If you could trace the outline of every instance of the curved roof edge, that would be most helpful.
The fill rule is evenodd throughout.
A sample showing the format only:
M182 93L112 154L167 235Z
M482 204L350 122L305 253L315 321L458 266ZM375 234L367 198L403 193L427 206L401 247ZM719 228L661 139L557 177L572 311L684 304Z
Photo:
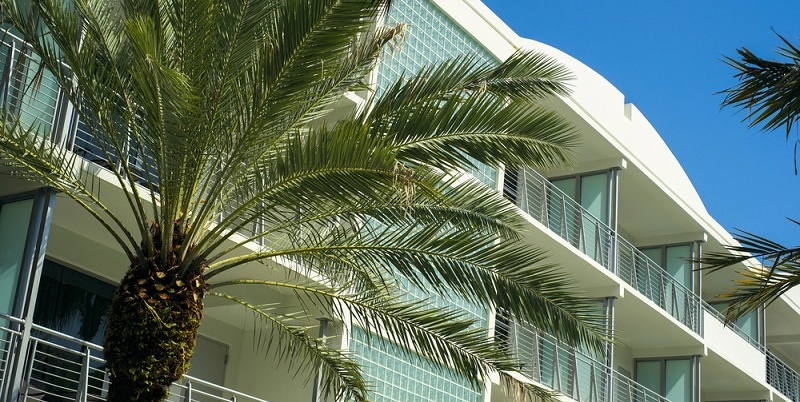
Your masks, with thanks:
M696 190L680 164L658 133L642 113L631 103L626 104L624 95L600 74L573 57L551 46L533 40L521 38L522 48L545 53L564 65L573 73L572 94L564 100L580 114L584 114L591 123L631 161L656 182L677 197L698 214L709 217L704 205Z

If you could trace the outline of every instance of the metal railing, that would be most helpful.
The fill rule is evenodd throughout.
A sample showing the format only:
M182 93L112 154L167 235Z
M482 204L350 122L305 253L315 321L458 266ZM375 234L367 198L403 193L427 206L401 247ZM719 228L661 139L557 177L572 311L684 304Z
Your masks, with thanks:
M496 322L495 337L508 343L515 358L520 360L522 364L519 371L528 378L580 402L668 402L667 399L609 367L596 356L576 349L529 325L500 320Z
M726 323L725 314L717 310L710 304L705 301L702 301L703 309L713 316L721 323L745 340L760 351L765 352L766 350L766 346L750 334L735 323L732 322Z
M78 402L105 401L109 384L108 374L105 370L101 346L34 324L29 344L26 349L28 354L20 384L21 401L71 401ZM261 399L190 376L185 377L170 387L170 395L167 400L171 402L220 402L225 401L268 402ZM24 345L20 345L21 332L13 330L6 324L11 322L22 325L22 320L0 314L0 381L0 395L5 395L9 390L11 380L9 376L14 358Z
M121 126L115 129L119 133L118 144L119 151L109 143L102 143L94 134L105 130L87 114L82 116L70 107L53 75L48 70L41 70L39 78L35 78L40 69L39 59L28 44L8 29L0 29L3 40L0 47L0 100L7 113L17 117L24 128L33 128L56 144L65 147L83 159L107 170L119 171L123 163L127 165L132 173L136 182L146 187L149 182L157 186L152 189L159 192L157 178L154 173L156 161L153 154L128 134L126 128ZM261 231L260 223L256 221L246 225L238 232L248 238ZM233 198L216 219L220 220L238 206L238 201ZM255 239L256 244L263 245L263 239Z
M662 268L643 253L617 234L605 223L595 217L588 211L533 169L527 168L521 170L516 182L519 189L514 195L518 206L524 211L593 260L615 274L697 334L701 332L701 298L696 294L672 277Z
M800 375L796 371L776 357L773 353L766 351L766 358L767 365L766 369L767 383L789 399L794 402L800 402Z

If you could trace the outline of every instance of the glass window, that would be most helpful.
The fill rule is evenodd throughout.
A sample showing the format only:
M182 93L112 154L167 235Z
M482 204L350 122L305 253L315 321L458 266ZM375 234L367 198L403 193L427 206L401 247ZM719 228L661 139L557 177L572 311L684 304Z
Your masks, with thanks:
M636 381L651 390L666 398L671 402L690 402L692 398L692 360L689 358L680 358L674 359L669 359L640 360L636 361Z
M589 176L581 176L580 197L580 205L595 217L604 223L608 223L608 173L603 173Z
M34 322L60 332L97 344L102 343L109 306L115 289L114 285L105 282L73 270L51 261L45 259L42 275L40 282L37 302L34 314Z
M664 397L673 402L690 401L691 395L691 362L687 359L681 360L666 360L665 365L665 388Z
M749 337L753 340L760 342L759 335L759 310L747 314L741 317L735 322L735 326L739 328L736 332L740 331ZM715 302L710 304L716 311L723 313L730 303L726 302Z
M679 246L674 246L666 247L666 255L663 267L673 278L686 287L691 289L692 281L692 269L690 261L692 250L690 245L681 245Z
M11 314L13 307L27 235L33 203L33 198L14 202L0 204L0 244L3 244L0 248L0 313ZM5 324L1 320L0 324Z
M661 361L639 361L636 365L636 381L642 385L655 392L661 394Z

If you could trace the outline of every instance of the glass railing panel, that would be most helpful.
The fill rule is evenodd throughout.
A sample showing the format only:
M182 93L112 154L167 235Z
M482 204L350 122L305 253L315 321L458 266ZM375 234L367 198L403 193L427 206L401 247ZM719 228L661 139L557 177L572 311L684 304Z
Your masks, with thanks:
M800 402L800 374L783 362L770 352L766 350L767 364L766 370L767 376L767 383L789 399L794 402Z
M608 225L595 217L533 169L525 168L519 175L510 178L521 183L522 190L515 201L521 209L546 226L553 232L605 268L615 273L622 279L679 321L695 332L700 333L701 308L699 296L672 277L657 264L620 236L616 236ZM614 251L615 239L617 248L616 257Z

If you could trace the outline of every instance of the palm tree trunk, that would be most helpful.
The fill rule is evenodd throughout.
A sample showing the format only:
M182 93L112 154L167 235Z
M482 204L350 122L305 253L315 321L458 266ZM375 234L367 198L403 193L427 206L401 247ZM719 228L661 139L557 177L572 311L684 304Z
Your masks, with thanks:
M176 269L164 268L152 262L147 268L134 263L119 286L112 301L105 335L104 352L111 379L108 397L108 402L129 401L156 402L164 400L168 394L170 384L180 379L188 369L194 347L203 309L203 294L207 287L201 271L179 276Z

